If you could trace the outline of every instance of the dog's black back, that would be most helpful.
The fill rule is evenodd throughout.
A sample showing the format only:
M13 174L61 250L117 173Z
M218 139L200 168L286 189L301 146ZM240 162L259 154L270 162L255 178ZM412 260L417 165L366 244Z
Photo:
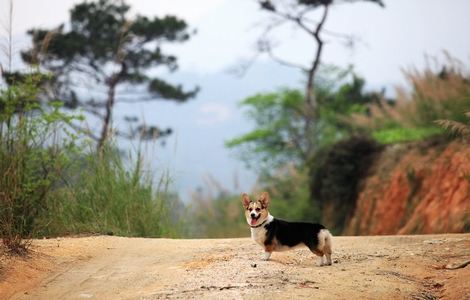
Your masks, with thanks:
M311 249L315 249L318 245L318 234L320 230L325 229L324 225L311 223L301 222L289 222L279 219L274 218L270 223L264 226L267 231L267 237L265 241L265 245L271 245L274 239L275 239L281 244L286 246L293 247L299 244L304 243L307 247Z

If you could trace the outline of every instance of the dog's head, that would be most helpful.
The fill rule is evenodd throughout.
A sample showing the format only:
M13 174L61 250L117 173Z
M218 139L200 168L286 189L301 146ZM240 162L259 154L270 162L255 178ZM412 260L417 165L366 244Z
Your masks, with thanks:
M243 206L245 210L245 216L248 224L253 227L258 225L264 222L268 217L269 194L267 192L263 192L257 199L256 201L252 201L246 193L242 194L242 200Z

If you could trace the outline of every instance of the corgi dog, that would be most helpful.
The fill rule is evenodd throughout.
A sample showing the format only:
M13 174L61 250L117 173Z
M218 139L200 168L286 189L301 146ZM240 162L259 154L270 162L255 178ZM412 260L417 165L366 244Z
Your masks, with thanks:
M295 248L304 245L310 249L310 251L320 257L320 266L328 265L332 264L331 256L332 252L332 235L323 225L311 223L297 222L290 222L275 218L269 213L268 208L270 198L268 192L264 192L253 202L246 193L242 194L242 201L245 212L246 221L251 228L251 238L264 249L264 255L263 259L268 261L273 251L283 251Z

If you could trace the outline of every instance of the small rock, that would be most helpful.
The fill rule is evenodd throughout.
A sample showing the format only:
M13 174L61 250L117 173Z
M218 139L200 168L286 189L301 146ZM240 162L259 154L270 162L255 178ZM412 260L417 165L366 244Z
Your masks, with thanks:
M256 265L258 264L255 263L251 264L252 269L253 268L256 268L258 266Z
M434 239L432 240L426 240L422 242L425 244L442 244L443 242L442 240Z

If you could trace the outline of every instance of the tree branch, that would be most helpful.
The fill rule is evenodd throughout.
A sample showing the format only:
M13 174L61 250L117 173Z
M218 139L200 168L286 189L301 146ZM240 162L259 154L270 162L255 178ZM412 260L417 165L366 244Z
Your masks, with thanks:
M85 134L91 138L96 141L99 141L99 137L95 136L90 129L87 129L80 126L72 123L68 123L68 127L69 126L73 129L77 131Z
M280 58L273 53L273 50L269 42L266 42L259 51L264 52L268 54L271 59L280 64L289 67L296 68L302 70L300 71L308 72L308 69L301 65L294 63L288 61L281 58Z

